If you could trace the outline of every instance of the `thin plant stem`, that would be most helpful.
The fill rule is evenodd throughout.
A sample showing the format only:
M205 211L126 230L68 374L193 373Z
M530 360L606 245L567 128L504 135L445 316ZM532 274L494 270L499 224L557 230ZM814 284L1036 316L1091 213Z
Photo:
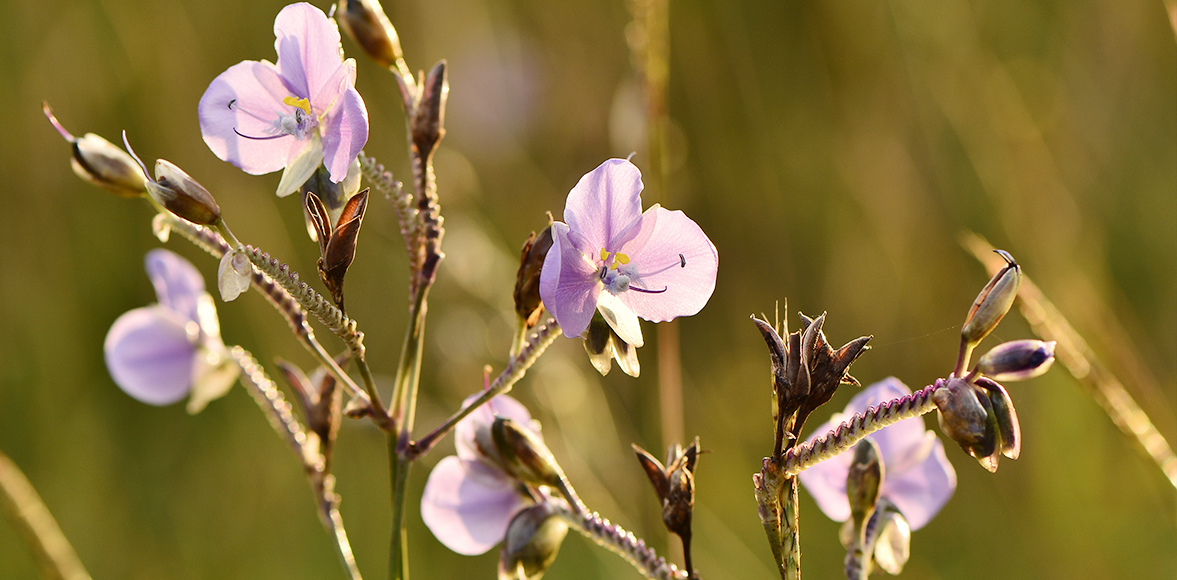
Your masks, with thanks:
M30 481L13 461L0 451L0 503L11 522L32 552L41 577L47 580L90 580L90 576L79 559L75 551Z
M599 545L621 556L646 578L661 580L684 580L688 578L687 572L668 562L647 545L645 541L638 538L632 533L602 517L596 512L578 511L562 501L550 500L557 514L573 528Z
M338 507L339 497L334 491L334 477L326 471L326 459L319 450L320 445L312 445L307 432L294 415L291 407L273 380L267 376L261 366L249 352L240 347L233 347L229 353L242 371L241 381L255 400L276 432L286 440L300 460L315 494L321 520L333 537L333 544L341 563L351 580L362 580Z
M273 278L265 274L259 269L255 269L252 281L253 285L287 321L296 337L304 347L336 380L340 382L352 397L358 397L371 407L371 399L365 390L357 385L353 379L343 371L317 339L307 320L307 312L296 299ZM230 250L230 246L219 233L208 228L196 225L176 217L165 210L156 219L161 218L169 231L178 233L198 247L217 258L222 257L224 253Z
M409 459L415 459L431 450L439 440L451 431L457 423L480 406L496 396L510 391L514 384L524 376L528 370L560 334L560 327L554 318L549 318L537 326L531 337L520 350L519 354L510 361L507 366L489 386L483 390L479 397L455 413L430 433L418 441L411 443L408 453Z

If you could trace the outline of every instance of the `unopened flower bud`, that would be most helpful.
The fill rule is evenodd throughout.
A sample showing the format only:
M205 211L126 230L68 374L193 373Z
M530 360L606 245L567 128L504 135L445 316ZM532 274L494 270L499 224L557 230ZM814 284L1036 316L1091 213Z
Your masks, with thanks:
M880 511L876 525L878 530L873 551L874 563L889 574L896 575L900 574L910 555L911 530L909 524L901 513L894 510L888 509Z
M493 448L495 456L491 458L509 476L526 483L559 487L564 476L562 471L555 459L540 437L530 430L521 426L514 421L503 417L496 417L490 428L491 443L493 447L485 445L485 433L476 434L480 449Z
M994 275L978 295L969 311L962 329L962 340L971 345L977 344L995 328L1013 304L1021 281L1021 269L1010 254L1001 250L995 251L1007 262L1007 266Z
M876 443L871 438L865 438L855 446L853 458L848 470L846 488L852 518L856 526L862 526L874 512L884 476L884 466Z
M567 533L568 527L550 504L540 503L521 510L511 519L500 556L498 575L499 580L539 580L555 559L559 549Z
M996 346L979 359L976 369L983 375L997 381L1014 381L1025 380L1042 375L1050 368L1054 360L1055 342L1027 339L1007 342Z
M514 292L515 310L521 321L525 321L528 326L534 326L542 310L542 302L539 292L540 274L547 254L552 245L551 226L542 230L538 235L533 233L524 244L521 254L520 266L518 270Z
M992 406L991 413L997 424L1002 454L1011 459L1017 459L1020 454L1020 426L1015 409L1006 389L995 381L982 377L975 383L986 391Z
M128 153L139 166L146 181L147 194L157 203L175 215L198 225L211 226L218 222L221 216L220 209L211 195L206 189L173 163L159 158L156 163L155 180L151 179L146 167L130 146L124 130L123 141Z
M334 15L340 26L375 62L385 67L394 67L398 59L403 57L397 33L388 18L378 0L340 0Z
M229 302L235 299L249 288L252 276L252 266L242 247L238 247L224 254L219 264L217 280L219 293L225 302Z
M77 175L92 184L107 190L117 195L130 198L142 196L146 191L147 181L134 160L124 151L104 138L92 133L88 133L79 138L74 137L58 122L47 103L43 103L43 111L53 126L72 146L71 166Z
M996 471L996 452L1000 442L996 422L990 415L992 405L987 395L962 379L950 377L944 385L935 391L932 398L940 412L938 418L942 430L985 467L991 471Z

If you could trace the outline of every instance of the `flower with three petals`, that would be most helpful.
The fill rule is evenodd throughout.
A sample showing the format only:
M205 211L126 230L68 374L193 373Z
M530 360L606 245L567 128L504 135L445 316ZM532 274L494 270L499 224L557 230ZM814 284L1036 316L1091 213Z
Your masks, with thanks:
M566 337L579 337L587 328L598 310L620 339L634 347L644 344L638 318L660 322L700 312L714 290L718 260L717 249L694 221L680 211L671 211L655 205L641 212L642 180L638 168L625 159L610 159L583 177L568 195L563 221L552 224L553 241L541 271L540 294L544 304L560 324Z
M323 164L336 184L342 181L368 138L368 119L365 104L354 86L356 73L354 59L343 60L339 29L317 8L305 2L285 6L275 19L277 65L264 61L244 61L229 68L212 82L201 99L198 107L200 124L205 142L219 158L232 163L248 173L258 175L285 169L276 193L281 197L292 193Z

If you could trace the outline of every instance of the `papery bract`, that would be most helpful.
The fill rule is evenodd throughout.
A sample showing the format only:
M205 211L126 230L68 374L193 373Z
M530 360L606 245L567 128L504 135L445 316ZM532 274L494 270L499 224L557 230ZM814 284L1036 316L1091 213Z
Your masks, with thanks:
M927 430L921 418L916 417L900 421L870 435L878 446L885 474L878 497L890 500L906 518L912 530L920 529L939 511L952 495L956 484L955 472L945 455L943 445L933 432ZM847 476L853 453L845 452L799 473L800 480L826 515L836 521L846 521L851 512L846 490ZM912 393L903 383L892 377L871 385L851 399L844 412L816 429L815 436L823 435L854 414L870 407Z
M598 310L623 341L636 347L644 344L637 317L659 322L699 312L714 291L718 260L717 250L697 224L679 211L670 211L655 205L641 212L642 179L638 168L625 159L610 159L580 179L567 198L564 221L552 224L553 243L544 262L539 289L545 307L553 313L567 337L578 337L587 328L594 312Z
M349 168L368 138L368 120L365 104L355 88L355 63L353 59L343 60L338 27L317 8L305 2L286 6L275 19L277 65L264 61L244 61L229 68L210 84L199 103L199 118L204 141L219 158L232 163L248 173L258 175L285 169L277 193L283 197L296 190L322 163L329 170L331 181L338 183L346 177Z
M191 392L188 411L196 413L211 400L223 395L238 377L237 367L228 360L227 351L221 339L213 298L206 292L200 274L189 262L167 250L155 249L146 256L146 268L159 300L158 304L129 311L117 319L106 336L104 350L107 367L117 385L128 394L141 402L161 406L175 403Z
M518 483L490 463L478 444L478 433L489 431L496 416L508 418L529 429L534 425L525 407L509 396L499 395L471 413L454 427L457 456L443 457L430 474L422 497L421 511L423 520L439 541L455 552L466 555L482 554L503 540L512 517L530 502L518 490ZM468 404L478 397L473 394L463 404Z

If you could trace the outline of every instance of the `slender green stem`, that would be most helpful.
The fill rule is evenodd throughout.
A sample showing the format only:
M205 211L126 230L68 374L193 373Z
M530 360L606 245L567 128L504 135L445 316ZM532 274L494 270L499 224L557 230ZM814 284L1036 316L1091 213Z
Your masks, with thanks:
M530 340L525 343L518 355L511 359L507 366L494 381L483 391L479 397L448 418L445 422L419 441L410 443L408 457L413 460L426 453L434 447L438 441L452 430L457 423L480 406L496 396L510 391L514 384L524 376L527 371L546 350L549 345L560 335L560 327L553 317L537 326Z
M72 546L33 486L16 464L0 451L0 504L9 518L32 552L42 578L49 580L90 580L90 576L82 564Z

